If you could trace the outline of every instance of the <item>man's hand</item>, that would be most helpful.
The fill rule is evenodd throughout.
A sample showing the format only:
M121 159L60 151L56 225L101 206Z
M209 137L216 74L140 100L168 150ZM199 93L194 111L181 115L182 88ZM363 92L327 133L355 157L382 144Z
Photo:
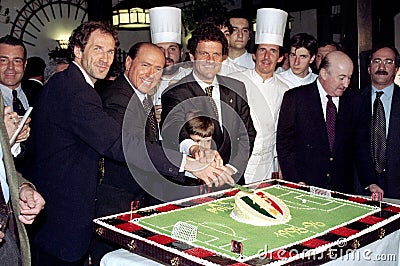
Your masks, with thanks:
M189 150L190 154L197 160L198 160L202 163L207 164L211 164L211 166L215 167L219 167L224 165L221 157L218 151L204 148L199 145L192 145Z
M382 198L383 198L384 192L379 186L375 184L371 184L368 188L369 188L370 192L373 193L377 192L382 194Z
M185 166L185 170L190 172L198 178L202 180L206 185L210 187L214 185L217 187L221 186L227 183L230 184L234 184L234 181L231 175L229 170L225 166L221 166L217 169L209 164L202 163L198 160L188 157L187 158Z
M157 122L160 123L161 119L162 106L160 105L156 105L154 106L155 110L155 114Z
M19 196L20 202L19 200L20 212L19 219L22 223L27 224L32 224L35 218L44 207L45 202L42 196L34 189L33 189L31 185L25 182L20 189Z
M21 119L16 112L11 112L11 106L6 106L4 110L4 121L7 131L9 138L10 139L17 129L21 120ZM29 124L32 118L28 117L22 129L18 135L16 141L16 143L25 141L29 136L30 134L30 129Z

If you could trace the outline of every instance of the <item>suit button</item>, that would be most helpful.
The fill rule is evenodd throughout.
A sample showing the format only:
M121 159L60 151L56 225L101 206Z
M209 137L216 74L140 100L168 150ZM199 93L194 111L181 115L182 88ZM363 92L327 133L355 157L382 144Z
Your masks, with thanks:
M330 177L330 174L328 173L325 175L328 177Z
M329 160L332 161L335 159L332 157L330 157Z
M170 168L167 170L171 173L174 171L172 170L174 169Z

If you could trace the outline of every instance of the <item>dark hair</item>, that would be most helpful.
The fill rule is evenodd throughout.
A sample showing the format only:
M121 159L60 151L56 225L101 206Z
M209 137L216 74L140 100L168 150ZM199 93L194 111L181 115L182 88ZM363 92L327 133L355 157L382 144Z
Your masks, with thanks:
M216 14L212 16L210 16L201 21L200 25L209 24L213 25L220 29L224 27L227 27L230 34L234 33L233 32L233 28L229 20L225 15L221 14Z
M400 56L398 50L394 46L386 44L379 44L371 49L368 58L368 67L371 63L371 61L374 53L383 48L388 48L392 50L395 55L395 66L398 67L400 66Z
M212 120L210 117L203 114L199 111L191 111L186 114L186 119L185 128L189 135L196 135L204 138L205 137L209 137L213 135L214 129L214 125Z
M161 49L158 46L150 42L138 42L131 46L131 47L128 52L128 56L133 60L135 59L141 47L145 45L152 46L158 49Z
M44 71L46 67L46 63L45 62L42 58L35 56L36 57L31 57L27 59L27 63L24 74L24 78L28 79L32 77L43 76L44 76Z
M289 48L293 47L297 49L296 50L303 47L307 49L309 52L311 57L317 54L318 48L318 43L315 37L307 33L298 33L291 38L289 42Z
M329 45L334 46L338 51L342 51L342 45L339 43L332 40L318 40L318 48L323 47Z
M252 29L252 24L251 17L248 11L240 8L236 9L234 9L228 12L228 21L232 18L242 18L247 20L249 24L250 33Z
M222 55L227 55L228 53L228 49L229 49L227 40L225 36L220 29L218 29L215 25L207 24L203 24L205 25L200 25L197 29L192 32L192 36L189 40L188 43L188 47L187 45L189 52L193 55L195 55L198 43L202 41L209 41L218 42L222 44Z
M7 35L0 38L0 44L5 44L13 46L22 46L24 51L24 61L27 57L27 51L25 46L22 40L10 35Z
M73 30L72 34L69 39L69 48L73 51L75 46L80 47L82 51L84 50L90 37L91 33L99 29L103 33L108 33L113 36L115 43L116 48L119 46L118 33L116 29L108 22L98 21L89 21L83 23ZM72 59L76 56L72 53Z

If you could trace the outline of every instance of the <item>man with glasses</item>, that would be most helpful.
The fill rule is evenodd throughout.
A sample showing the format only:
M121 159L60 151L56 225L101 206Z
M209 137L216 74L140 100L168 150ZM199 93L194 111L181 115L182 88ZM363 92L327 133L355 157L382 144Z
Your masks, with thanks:
M236 173L236 182L243 174L252 150L256 132L250 114L250 110L247 100L246 90L243 83L228 77L217 75L220 70L223 58L228 52L228 45L225 35L215 26L205 24L194 31L188 43L188 48L193 65L193 71L174 85L167 88L162 96L162 102L163 110L161 114L162 138L165 145L178 150L180 146L187 153L191 153L184 147L189 147L194 144L189 135L184 128L186 114L190 111L198 110L213 118L215 128L212 139L216 143L212 146L217 149L227 167L231 173Z
M374 160L375 172L378 177L378 184L385 192L385 197L400 199L400 102L400 87L394 83L395 76L399 68L400 60L398 51L395 47L387 45L381 45L372 49L369 58L368 72L371 79L371 85L365 88L361 91L368 103L368 110L370 114L371 121L370 126L372 159ZM380 111L382 116L380 118Z

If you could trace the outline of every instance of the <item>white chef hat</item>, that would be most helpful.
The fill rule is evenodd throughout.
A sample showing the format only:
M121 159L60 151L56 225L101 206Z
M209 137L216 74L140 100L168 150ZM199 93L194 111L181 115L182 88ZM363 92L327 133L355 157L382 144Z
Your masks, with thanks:
M150 20L150 30L152 43L172 42L176 43L181 44L181 9L174 7L154 7L149 10Z
M257 10L256 27L255 40L255 44L263 44L261 43L269 44L273 44L283 46L283 41L288 13L282 10L273 8L262 8Z

